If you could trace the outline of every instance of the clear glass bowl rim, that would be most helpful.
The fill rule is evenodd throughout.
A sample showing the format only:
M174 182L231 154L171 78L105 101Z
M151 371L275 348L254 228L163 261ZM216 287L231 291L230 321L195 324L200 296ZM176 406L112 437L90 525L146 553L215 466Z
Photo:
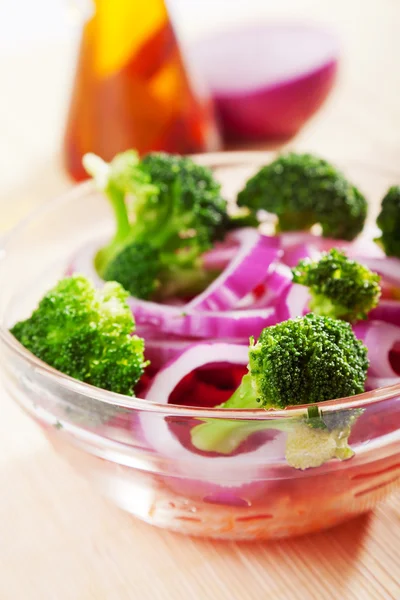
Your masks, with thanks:
M89 397L102 403L128 409L174 416L250 420L279 419L298 416L311 406L323 407L324 411L333 411L363 407L387 400L400 394L400 383L380 388L354 396L305 405L295 405L282 410L250 409L229 410L222 408L204 408L153 402L136 397L126 396L101 389L74 379L49 366L25 349L14 337L2 323L0 323L0 342L48 381L54 383L71 392ZM40 217L73 199L95 191L92 182L85 182L76 185L56 198L46 202L39 208L30 213L0 239L0 261L7 260L7 247L9 242ZM235 151L211 153L193 156L198 162L211 167L259 164L268 162L276 153L267 151Z

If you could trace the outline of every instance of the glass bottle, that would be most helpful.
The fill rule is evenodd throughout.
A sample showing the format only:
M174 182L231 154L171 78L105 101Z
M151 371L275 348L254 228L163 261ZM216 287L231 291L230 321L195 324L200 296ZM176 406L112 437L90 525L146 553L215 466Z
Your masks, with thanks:
M74 179L81 180L87 176L82 167L82 156L87 152L95 152L108 161L118 152L134 147L142 154L156 149L176 153L192 153L218 149L219 142L210 98L196 90L189 75L163 0L95 0L95 13L84 27L64 140L64 153L66 168Z

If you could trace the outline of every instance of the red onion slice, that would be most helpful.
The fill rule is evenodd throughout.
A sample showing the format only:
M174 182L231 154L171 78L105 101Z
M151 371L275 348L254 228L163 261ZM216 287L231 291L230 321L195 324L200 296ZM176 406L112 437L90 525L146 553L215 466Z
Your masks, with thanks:
M379 377L371 376L367 378L366 387L367 391L369 391L380 388L400 384L400 376L394 377Z
M221 343L203 343L199 344L192 344L181 357L171 362L155 377L151 386L146 395L147 400L160 403L167 403L169 396L183 378L194 370L200 367L211 364L229 362L230 364L247 365L248 361L248 346L236 345Z
M150 361L151 367L158 370L159 369L172 360L174 360L178 357L193 344L193 339L153 339L144 337L145 341L145 358Z
M378 306L369 313L370 320L378 320L395 325L400 327L400 302L395 300L388 300L384 299L379 302Z
M235 339L246 340L253 335L257 337L264 327L278 323L277 311L275 307L225 312L188 312L188 305L180 307L161 304L130 297L128 301L134 315L137 325L144 325L156 328L160 331L182 337L188 337L204 339ZM71 272L78 272L90 277L96 286L101 287L104 283L97 273L93 265L93 258L99 244L95 242L84 247L74 258L70 267Z
M265 280L268 270L280 255L278 238L264 236L255 229L251 228L246 228L234 232L231 236L232 240L239 242L240 248L222 274L216 279L200 294L185 306L188 311L213 311L228 310L234 307L239 301L253 290L255 286Z
M280 298L285 291L292 284L292 273L290 268L284 264L280 263L277 263L272 271L268 276L263 285L263 289L262 293L257 295L253 292L241 301L236 308L250 308L255 309L276 306Z
M308 288L299 284L292 284L287 287L277 301L276 308L279 322L292 318L302 316L308 312L309 312L308 306L310 298L310 294Z
M206 339L247 339L251 336L257 337L266 326L273 325L278 322L277 308L273 307L251 310L241 310L222 312L186 312L186 307L178 308L135 299L131 297L128 302L133 312L137 324L153 326L164 332L179 336Z
M155 337L156 330L149 335L147 331L142 333L139 328L136 333L145 339L145 355L146 359L150 360L152 367L157 370L163 367L169 362L176 359L181 354L198 341L192 338L180 338L170 336L162 339ZM244 346L248 349L248 338L242 340L238 339L225 339L211 340L212 343L224 343Z
M367 322L361 322L353 326L353 330L356 336L364 342L368 349L368 357L370 361L369 375L374 377L385 378L390 378L398 376L390 364L389 353L400 340L400 328L394 325L380 321L369 321Z
M295 267L301 259L302 260L308 258L314 261L320 258L321 254L318 250L315 245L302 243L297 245L289 247L284 253L283 259L282 259L285 264L290 267Z
M238 243L227 241L215 243L213 248L202 255L202 263L205 270L223 270L233 259L238 250Z
M143 411L140 416L141 424L144 435L150 446L162 456L173 459L176 470L186 475L199 477L213 482L217 487L237 488L245 484L252 483L259 473L260 469L268 462L281 459L285 453L285 435L278 432L274 439L252 451L234 455L212 456L205 456L184 447L179 440L172 433L165 418L154 414ZM248 347L237 345L221 343L209 344L205 343L193 345L171 362L155 376L151 385L146 394L146 399L150 401L167 404L170 395L181 380L195 369L208 365L226 363L241 365L248 365ZM217 486L216 481L222 485Z

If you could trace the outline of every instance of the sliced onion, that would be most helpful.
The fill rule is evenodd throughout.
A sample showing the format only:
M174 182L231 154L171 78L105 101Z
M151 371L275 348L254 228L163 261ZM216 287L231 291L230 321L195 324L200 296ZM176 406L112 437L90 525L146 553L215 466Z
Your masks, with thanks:
M255 286L264 280L270 267L277 259L280 253L278 239L274 237L268 237L261 234L254 228L245 228L232 233L232 239L239 242L240 248L222 274L186 306L187 311L204 311L227 310L233 308L244 297L253 290Z
M206 339L247 339L251 336L257 337L266 326L272 325L278 322L277 308L273 307L262 309L229 311L225 312L188 312L184 310L136 299L131 297L128 301L133 312L137 324L150 325L164 332L179 336Z
M400 302L395 300L388 300L384 299L379 302L378 306L369 313L369 318L372 320L378 320L395 325L400 327Z
M292 284L287 287L278 300L276 306L277 314L279 322L285 320L302 316L310 311L308 308L310 297L309 289L304 286L297 284Z
M147 337L146 334L142 335L139 330L137 334L145 339L145 355L146 359L150 360L151 366L157 370L163 367L172 360L174 360L190 347L197 341L192 338L181 338L171 337L160 339L153 337ZM212 343L219 343L223 342L229 344L241 345L248 349L248 338L241 340L217 340Z
M144 337L145 341L145 358L150 361L152 367L158 370L170 361L176 358L184 351L193 344L193 339L186 340L184 339L164 339L160 340Z
M379 377L371 376L367 378L366 387L367 391L389 386L396 385L400 383L400 376L394 377Z
M167 403L170 395L183 378L197 368L216 363L226 363L244 365L248 364L248 346L236 345L221 343L202 343L200 344L193 344L185 351L184 355L172 361L155 377L151 386L146 395L147 400L160 403Z
M308 258L314 261L320 258L321 254L318 250L315 245L302 243L297 245L291 246L285 250L284 254L282 259L285 264L290 267L295 267L301 259L302 260Z
M205 456L184 447L171 431L165 418L151 412L147 414L144 410L140 416L141 424L144 435L150 446L161 455L173 459L176 472L191 476L195 473L198 478L208 480L217 490L226 487L231 490L237 489L246 484L253 483L263 466L273 460L277 460L284 456L285 448L285 435L277 433L276 438L252 451L232 456ZM196 369L212 364L227 363L241 365L247 365L248 359L248 347L222 343L209 344L205 343L193 345L177 358L171 362L155 376L146 396L146 400L161 403L168 403L169 396L184 377Z
M231 262L238 250L238 243L226 241L224 242L216 243L212 249L202 255L202 264L205 270L223 270Z
M187 306L180 307L172 306L141 300L130 296L127 301L131 308L138 326L149 326L165 333L187 338L214 339L247 339L251 336L257 337L264 327L278 323L276 307L261 309L223 312L187 312ZM93 257L99 244L92 243L79 252L73 261L71 268L72 272L78 272L90 277L95 285L100 287L104 284L103 280L99 277L93 266Z
M386 378L397 377L397 374L391 365L389 357L390 352L400 340L400 327L380 321L370 321L366 322L361 322L353 326L353 330L356 336L364 342L368 349L368 357L370 361L369 375L375 377Z
M264 292L256 298L254 298L250 304L253 309L270 307L272 305L276 306L284 292L285 292L292 283L292 274L290 268L284 264L278 263L268 277L264 285Z

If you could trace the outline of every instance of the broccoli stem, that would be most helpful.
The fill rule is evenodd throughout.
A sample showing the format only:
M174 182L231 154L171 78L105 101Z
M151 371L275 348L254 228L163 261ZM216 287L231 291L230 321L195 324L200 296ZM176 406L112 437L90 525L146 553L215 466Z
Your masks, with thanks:
M115 216L116 224L116 232L112 243L121 243L128 237L131 231L131 226L129 221L125 199L125 193L110 182L106 189L106 192L108 196Z
M279 428L283 423L287 424L287 421L274 421L274 423L262 421L258 422L250 421L224 420L218 420L212 419L193 428L191 433L193 445L203 451L212 451L224 454L229 454L237 448L252 432L274 428ZM253 384L251 374L246 374L242 379L242 383L225 403L221 404L218 408L234 409L258 409L260 406Z
M236 450L251 435L259 431L274 430L287 432L285 457L288 465L300 470L320 466L331 459L347 460L353 456L355 452L348 446L348 440L354 423L363 411L348 411L345 415L338 413L339 416L333 427L329 427L329 417L323 416L316 405L308 408L307 415L284 419L252 421L209 419L193 428L191 432L191 442L199 450L206 452L214 452L225 455L229 455ZM237 409L253 409L260 408L251 382L251 375L245 375L241 384L229 400L220 406L220 408Z
M240 385L226 402L220 405L221 408L236 409L255 409L260 408L256 390L254 389L253 380L249 372L243 376L242 381Z
M91 153L84 155L83 162L84 166L87 171L93 178L98 188L104 191L108 198L112 208L115 217L116 229L114 236L108 244L98 252L95 258L95 266L100 275L103 275L104 270L109 261L121 245L129 235L131 230L125 199L125 191L114 184L111 178L111 168L109 164L99 157Z
M131 228L128 217L125 201L124 193L115 186L110 183L107 187L105 191L108 197L115 216L116 224L116 231L110 242L104 247L98 251L95 257L95 267L99 274L103 277L107 266L112 259L119 251L129 236Z
M253 433L269 429L281 429L283 422L275 421L271 423L263 421L256 422L252 421L224 420L210 420L193 428L191 434L191 439L192 443L197 449L208 452L215 452L226 455L230 455L234 451Z
M317 419L317 423L310 420L305 416L269 421L257 421L219 420L211 419L193 428L191 432L191 441L196 448L203 451L229 455L233 452L252 434L260 431L271 430L279 430L287 433L285 456L288 465L301 470L320 466L332 458L347 460L354 456L354 451L348 446L348 439L351 432L351 427L358 415L352 417L348 423L331 430Z

